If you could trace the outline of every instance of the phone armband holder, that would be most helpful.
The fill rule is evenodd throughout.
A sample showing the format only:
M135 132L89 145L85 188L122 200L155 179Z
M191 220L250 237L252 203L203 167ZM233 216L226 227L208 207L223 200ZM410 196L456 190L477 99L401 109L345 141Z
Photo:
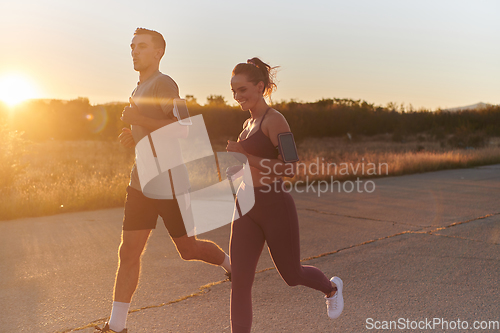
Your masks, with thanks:
M293 135L294 134L290 132L278 133L278 148L279 152L282 157L284 162L295 162L299 161L298 153Z
M180 99L176 98L173 102L173 112L174 116L178 119L179 124L184 125L192 125L192 121L191 121L186 102L184 99Z

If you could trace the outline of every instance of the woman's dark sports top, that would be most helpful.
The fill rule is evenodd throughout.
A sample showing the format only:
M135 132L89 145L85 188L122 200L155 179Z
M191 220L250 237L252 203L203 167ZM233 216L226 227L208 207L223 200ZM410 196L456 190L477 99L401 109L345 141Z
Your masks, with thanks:
M261 129L261 125L267 113L271 108L268 108L265 113L260 122L257 132L251 135L245 139L239 141L245 151L251 155L269 159L277 159L279 154L277 147L275 147L269 137L264 134Z

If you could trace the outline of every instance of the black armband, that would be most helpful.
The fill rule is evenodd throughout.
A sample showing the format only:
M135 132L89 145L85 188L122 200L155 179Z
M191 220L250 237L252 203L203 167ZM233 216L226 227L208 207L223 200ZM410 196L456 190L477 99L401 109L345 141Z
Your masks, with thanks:
M293 135L291 132L278 133L278 146L279 152L282 157L284 162L295 162L299 161L298 153L297 150Z

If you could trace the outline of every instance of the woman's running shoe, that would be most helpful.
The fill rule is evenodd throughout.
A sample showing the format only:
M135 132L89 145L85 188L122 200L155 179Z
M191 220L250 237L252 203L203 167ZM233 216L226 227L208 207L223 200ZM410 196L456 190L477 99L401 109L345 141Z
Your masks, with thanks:
M332 297L328 298L325 296L327 307L327 312L328 316L332 319L338 318L342 312L344 307L344 303L342 291L343 289L343 281L338 277L333 277L329 280L336 285L337 289L336 293Z

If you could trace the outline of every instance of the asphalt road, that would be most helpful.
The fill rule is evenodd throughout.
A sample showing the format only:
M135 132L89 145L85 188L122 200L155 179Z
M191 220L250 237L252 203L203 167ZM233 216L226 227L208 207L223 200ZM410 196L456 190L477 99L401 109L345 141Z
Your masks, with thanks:
M327 316L323 296L318 292L301 286L290 288L282 281L265 249L259 263L253 290L254 317L253 332L370 332L393 320L393 332L420 332L426 330L440 332L491 332L500 330L474 330L473 324L488 325L488 321L500 321L499 283L500 269L500 165L376 179L373 193L302 193L293 193L299 214L301 233L301 254L304 264L317 266L328 276L337 275L343 279L345 308L340 318L331 321ZM101 323L109 316L123 210L121 208L0 222L0 332L93 332L88 324ZM163 225L159 224L149 241L143 260L141 281L132 303L128 324L129 332L229 332L229 304L230 282L226 281L221 268L197 262L186 262L180 259ZM230 229L228 225L200 236L217 242L224 250L228 250Z

